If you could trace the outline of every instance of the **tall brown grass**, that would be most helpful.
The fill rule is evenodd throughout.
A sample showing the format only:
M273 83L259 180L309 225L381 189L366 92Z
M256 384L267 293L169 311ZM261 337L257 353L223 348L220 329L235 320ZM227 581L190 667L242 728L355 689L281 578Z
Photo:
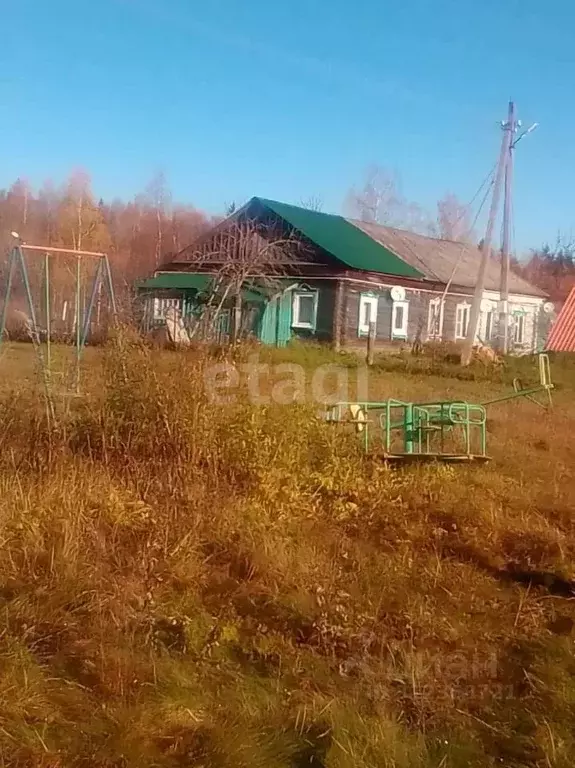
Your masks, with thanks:
M160 353L123 334L89 367L87 396L59 411L58 423L49 425L34 392L4 394L1 401L0 512L2 543L0 551L0 753L3 766L129 768L223 767L316 768L415 768L479 766L570 766L575 752L575 680L571 633L575 618L569 591L575 550L573 456L570 433L575 424L569 365L564 362L557 411L549 416L528 403L514 403L489 413L494 464L476 469L433 467L393 470L363 458L354 439L316 420L314 406L255 406L242 396L233 405L213 406L203 387L203 371L212 359L202 352ZM443 388L487 387L484 393L502 385L407 377L382 372L381 389L393 385L418 395ZM314 353L306 351L305 366L314 367Z

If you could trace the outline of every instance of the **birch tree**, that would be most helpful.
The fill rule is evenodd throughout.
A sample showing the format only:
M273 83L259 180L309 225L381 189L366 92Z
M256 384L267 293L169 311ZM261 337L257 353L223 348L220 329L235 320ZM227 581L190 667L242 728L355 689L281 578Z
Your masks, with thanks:
M62 246L76 250L94 250L107 251L110 244L110 237L102 209L95 203L91 189L91 183L90 176L82 169L73 172L68 180L65 193L59 207L58 216L58 238Z
M471 229L471 219L469 206L462 204L454 194L449 193L437 202L437 218L438 236L443 239L462 242L470 242L474 239Z
M350 216L367 223L377 224L427 234L433 231L433 226L429 217L419 205L406 199L401 192L399 176L378 165L372 165L367 171L362 185L358 188L352 188L348 194L345 207Z

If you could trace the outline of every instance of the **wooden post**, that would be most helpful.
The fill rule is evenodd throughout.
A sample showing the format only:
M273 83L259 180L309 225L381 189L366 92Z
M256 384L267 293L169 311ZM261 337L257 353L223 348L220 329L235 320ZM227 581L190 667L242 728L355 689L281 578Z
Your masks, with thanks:
M333 336L333 345L335 351L339 352L341 348L342 325L343 311L343 282L339 279L336 286L334 309Z
M372 321L369 326L369 332L367 338L367 352L366 361L368 366L373 365L374 361L374 355L376 332L376 322Z
M491 256L493 233L496 218L499 206L500 193L508 158L511 141L511 120L503 123L503 135L500 152L486 232L481 251L481 256L468 325L461 356L461 364L466 367L471 362L480 315L480 306L484 291L486 270ZM513 105L510 101L509 108L509 115L513 117Z
M516 131L516 124L514 104L510 103L508 119L510 136L508 153L504 178L504 197L501 265L499 315L497 347L504 356L508 353L509 339L509 277L512 203L513 167L513 153L514 135Z
M232 323L232 337L231 341L235 344L239 339L241 327L242 301L241 288L237 293L235 297L233 316Z

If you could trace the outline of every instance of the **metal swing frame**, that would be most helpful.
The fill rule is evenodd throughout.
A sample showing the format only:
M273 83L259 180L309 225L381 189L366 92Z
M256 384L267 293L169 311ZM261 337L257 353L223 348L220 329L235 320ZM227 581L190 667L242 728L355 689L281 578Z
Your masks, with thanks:
M117 307L108 255L106 253L18 243L10 251L8 259L8 275L0 320L0 345L4 340L7 317L15 273L19 268L25 290L26 302L30 320L29 331L40 365L52 417L53 413L51 380L52 372L51 338L52 334L51 307L50 261L52 256L62 254L76 256L75 294L75 336L74 391L67 394L80 394L81 357L88 337L96 298L102 287L106 289L112 312L113 321L117 320ZM34 305L27 266L23 251L44 254L44 282L45 342L42 341L38 318ZM87 305L83 309L81 296L82 258L97 259L97 265Z

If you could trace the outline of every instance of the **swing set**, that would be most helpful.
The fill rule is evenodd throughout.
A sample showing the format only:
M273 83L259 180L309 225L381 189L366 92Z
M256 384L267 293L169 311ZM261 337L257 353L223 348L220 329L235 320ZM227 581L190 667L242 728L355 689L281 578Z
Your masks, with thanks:
M51 397L52 393L53 363L52 346L58 322L66 324L68 312L68 301L63 301L61 317L56 318L53 305L52 287L53 259L60 259L66 255L75 257L75 268L73 277L74 287L74 302L73 336L74 358L72 382L67 385L62 394L79 395L81 382L81 358L92 329L95 307L99 325L103 298L107 301L107 307L114 321L117 315L116 301L108 256L104 253L25 244L21 242L16 232L11 234L17 242L11 249L8 255L7 275L0 318L0 344L4 341L10 303L14 298L14 283L19 275L23 286L26 308L28 315L26 323L27 335L32 342L37 355L52 416L54 415ZM29 272L25 256L28 251L32 255L43 254L41 298L36 309ZM93 277L89 269L84 269L85 260L96 261ZM88 301L86 299L85 284L91 282Z

